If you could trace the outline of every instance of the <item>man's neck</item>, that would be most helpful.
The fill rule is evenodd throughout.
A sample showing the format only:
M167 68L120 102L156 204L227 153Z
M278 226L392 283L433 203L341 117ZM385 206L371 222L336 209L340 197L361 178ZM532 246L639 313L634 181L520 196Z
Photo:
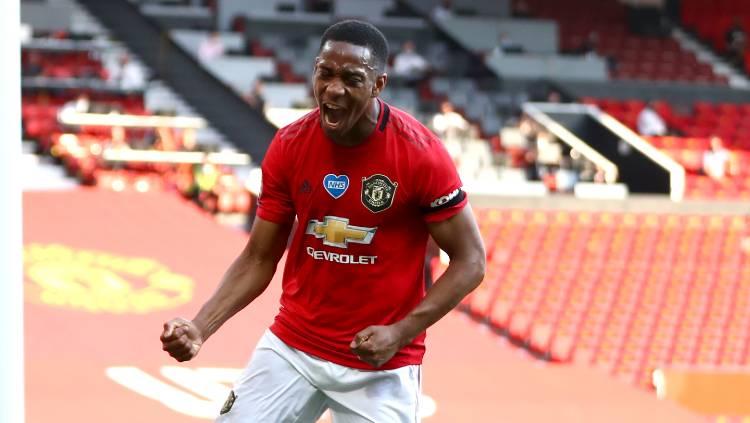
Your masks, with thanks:
M341 139L333 139L334 143L345 146L353 147L358 145L365 141L372 133L376 128L380 113L380 103L377 98L373 98L369 107L368 108L369 110L365 112L355 126L345 138Z

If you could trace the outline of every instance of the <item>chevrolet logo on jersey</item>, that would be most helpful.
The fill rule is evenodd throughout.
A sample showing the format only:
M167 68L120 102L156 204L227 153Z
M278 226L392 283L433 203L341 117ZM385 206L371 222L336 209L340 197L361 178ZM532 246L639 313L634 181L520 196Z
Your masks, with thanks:
M323 239L324 245L346 248L349 243L370 244L377 228L355 226L349 225L349 219L333 216L325 216L323 223L312 218L308 223L305 233L314 236L319 239Z

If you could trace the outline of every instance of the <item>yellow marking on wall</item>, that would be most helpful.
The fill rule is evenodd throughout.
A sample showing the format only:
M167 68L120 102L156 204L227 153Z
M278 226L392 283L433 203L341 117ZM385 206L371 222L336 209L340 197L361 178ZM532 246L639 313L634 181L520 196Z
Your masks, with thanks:
M74 249L60 244L27 244L24 249L24 264L27 301L55 307L84 311L92 313L141 314L173 308L186 303L192 299L194 282L190 277L176 273L157 261L147 258L121 256L93 250Z

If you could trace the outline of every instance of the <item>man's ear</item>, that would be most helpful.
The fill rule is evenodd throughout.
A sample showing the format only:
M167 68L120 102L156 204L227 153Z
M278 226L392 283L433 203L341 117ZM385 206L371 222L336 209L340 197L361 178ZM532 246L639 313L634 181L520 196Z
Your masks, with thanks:
M387 84L387 80L388 78L386 73L382 73L376 77L374 86L373 86L371 94L371 97L378 97Z

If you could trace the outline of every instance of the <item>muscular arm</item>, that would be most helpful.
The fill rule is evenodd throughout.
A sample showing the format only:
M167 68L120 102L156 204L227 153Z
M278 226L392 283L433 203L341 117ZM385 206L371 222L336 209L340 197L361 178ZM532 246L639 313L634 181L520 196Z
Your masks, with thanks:
M161 338L164 350L179 361L190 360L196 355L202 344L231 317L249 304L265 290L273 277L279 260L283 254L291 227L291 225L281 225L257 217L248 244L227 270L218 288L211 297L203 306L192 321L177 318L165 323Z
M444 221L428 224L429 232L440 248L450 256L450 264L444 273L434 284L421 303L404 318L390 326L372 326L358 333L350 345L352 351L364 361L378 367L388 361L397 351L410 343L414 338L440 319L457 305L469 293L478 286L484 276L486 257L484 247L471 209L469 204L456 215Z
M223 323L250 303L266 289L274 274L278 263L285 249L291 225L280 225L272 222L257 218L253 226L252 234L246 247L230 266L218 288L211 297L203 306L193 320L196 325L201 332L204 340L209 338Z
M424 331L458 305L463 298L477 287L484 277L486 256L483 244L471 209L468 204L456 215L442 222L432 223L428 226L431 235L439 247L449 255L450 263L445 272L438 278L421 303L403 319L395 324L400 330L404 337L402 341L404 346L411 342L413 338Z

